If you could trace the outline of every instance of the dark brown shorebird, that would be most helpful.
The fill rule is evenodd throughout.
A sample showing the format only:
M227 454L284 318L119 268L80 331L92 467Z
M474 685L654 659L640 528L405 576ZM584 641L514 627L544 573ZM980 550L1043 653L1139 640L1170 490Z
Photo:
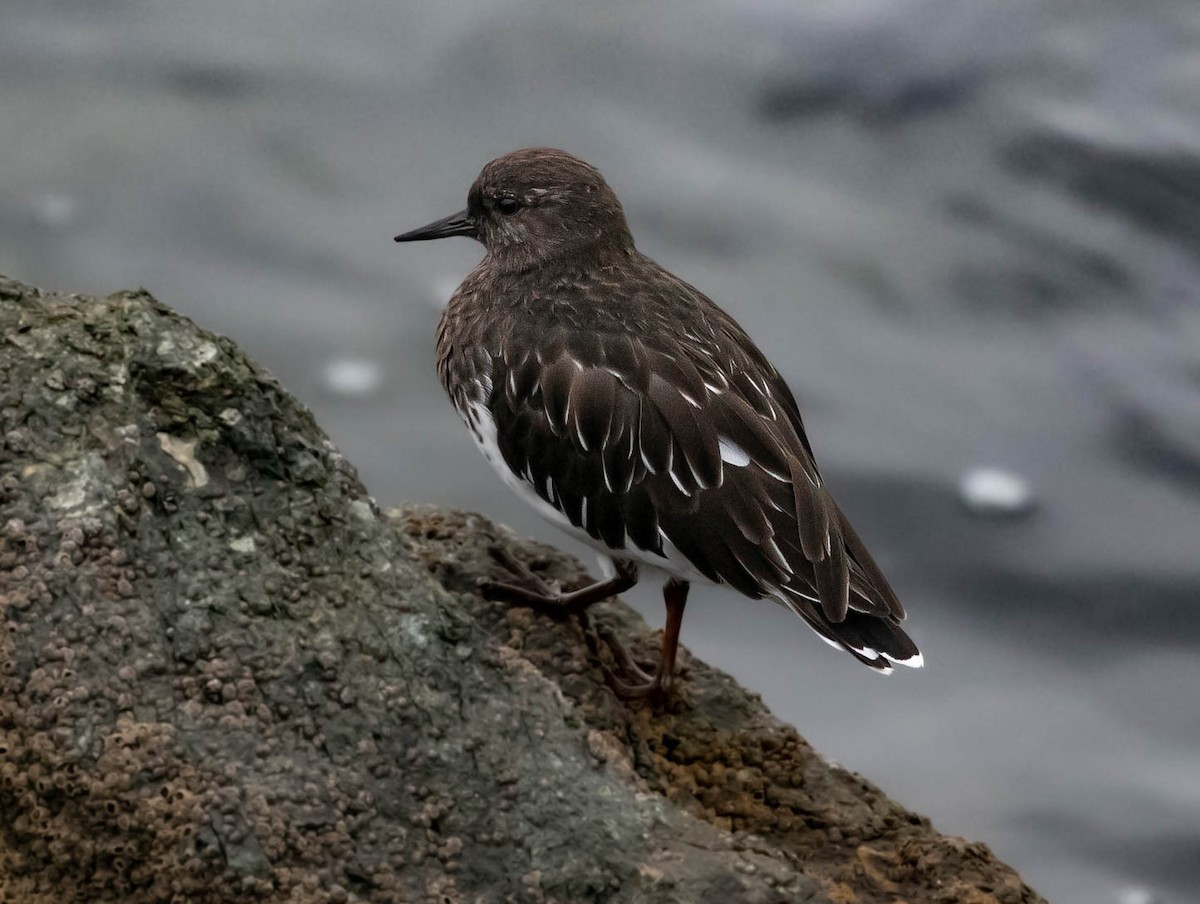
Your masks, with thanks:
M800 615L823 639L882 673L895 663L918 668L923 662L916 646L898 625L906 613L884 576L822 481L794 397L781 376L733 319L697 290L636 250L621 205L597 169L561 150L536 148L517 151L486 164L469 192L467 209L396 238L397 243L466 235L484 244L486 256L452 296L437 329L437 366L442 383L481 449L506 483L553 523L612 558L612 575L580 590L559 593L510 558L504 561L519 583L492 582L484 588L492 598L577 613L636 584L639 563L655 566L670 575L663 589L667 615L658 667L651 675L635 664L609 631L604 636L622 673L609 679L620 696L662 698L671 684L689 582L701 580L728 585L751 598L770 598Z

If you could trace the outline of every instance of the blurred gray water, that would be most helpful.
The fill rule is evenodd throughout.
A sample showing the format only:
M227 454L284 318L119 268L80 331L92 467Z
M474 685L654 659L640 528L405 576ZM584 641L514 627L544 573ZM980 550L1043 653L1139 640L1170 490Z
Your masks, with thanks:
M0 272L59 289L102 292L143 285L205 326L234 337L310 405L383 504L411 498L484 511L524 532L570 547L496 481L444 399L432 366L432 335L440 306L480 255L468 240L396 248L390 236L461 208L470 182L487 159L523 145L559 145L600 166L623 200L641 248L710 294L742 321L796 388L824 473L904 598L929 667L882 680L826 647L783 611L712 589L695 593L683 641L754 688L830 757L863 772L946 831L984 840L1058 904L1193 902L1200 879L1200 44L1200 7L1186 1L868 0L798 4L778 0L681 2L274 3L6 2L0 5ZM978 466L1000 467L1030 482L1038 508L1027 518L973 518L957 498L961 475ZM653 623L662 624L658 592L649 581L632 598Z

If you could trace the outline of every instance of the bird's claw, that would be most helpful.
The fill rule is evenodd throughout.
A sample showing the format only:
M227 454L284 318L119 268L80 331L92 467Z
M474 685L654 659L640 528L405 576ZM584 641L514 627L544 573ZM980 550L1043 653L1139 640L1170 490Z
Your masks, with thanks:
M600 662L606 683L617 697L623 700L646 700L655 708L665 704L670 694L671 678L660 675L657 669L651 674L636 663L611 628L598 623L593 630L609 650L614 662L614 668Z

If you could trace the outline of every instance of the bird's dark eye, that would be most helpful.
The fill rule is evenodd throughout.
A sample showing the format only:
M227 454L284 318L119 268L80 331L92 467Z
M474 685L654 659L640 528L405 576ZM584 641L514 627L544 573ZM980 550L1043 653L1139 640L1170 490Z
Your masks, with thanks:
M512 197L502 197L496 200L496 207L500 213L507 216L515 213L521 206L518 200Z

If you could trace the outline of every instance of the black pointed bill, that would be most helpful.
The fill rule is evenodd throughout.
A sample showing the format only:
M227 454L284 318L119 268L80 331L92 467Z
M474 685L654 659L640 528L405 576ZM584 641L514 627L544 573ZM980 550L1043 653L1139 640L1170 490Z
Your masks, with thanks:
M423 241L455 236L467 236L478 239L478 226L474 218L470 216L466 209L417 229L395 236L395 242Z

